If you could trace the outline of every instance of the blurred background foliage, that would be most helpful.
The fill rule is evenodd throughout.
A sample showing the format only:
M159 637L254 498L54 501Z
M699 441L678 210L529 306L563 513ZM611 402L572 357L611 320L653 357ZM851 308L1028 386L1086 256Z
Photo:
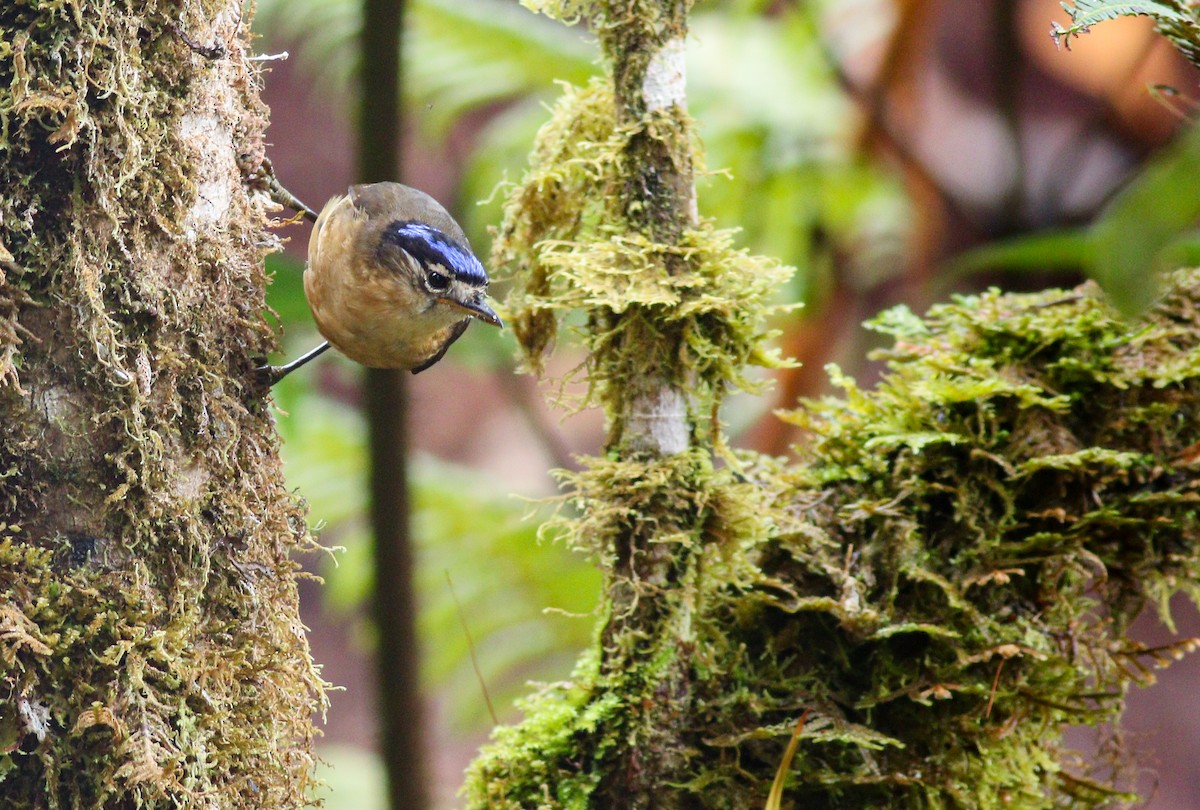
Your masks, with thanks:
M783 350L804 365L771 373L776 384L767 398L733 397L723 415L735 444L782 456L799 437L771 412L827 391L823 367L831 361L869 381L871 337L858 324L894 302L920 309L947 294L990 286L1027 290L1097 278L1123 310L1135 314L1154 293L1154 268L1200 261L1195 226L1200 213L1200 134L1186 127L1194 112L1197 73L1140 19L1110 22L1058 51L1049 33L1069 19L1054 0L715 0L696 5L688 48L688 105L698 124L705 165L699 192L701 214L740 231L742 244L798 268L781 299L806 305L778 322ZM603 432L595 413L565 417L544 403L574 391L513 376L515 350L509 333L472 328L437 368L414 379L415 513L424 673L434 714L438 806L452 806L460 769L490 724L461 621L471 628L482 673L503 720L528 681L563 678L591 636L600 578L586 563L537 532L549 508L531 503L556 491L547 468L574 466L573 453L596 452ZM406 145L407 182L427 189L453 209L484 259L505 184L520 179L533 138L562 82L580 85L603 69L587 26L561 27L509 0L409 0L405 81L411 126ZM365 528L365 435L351 363L333 357L276 387L289 483L306 499L325 545L344 549L313 565L327 585L305 594L312 641L330 679L348 688L333 700L327 758L336 762L328 807L382 807L382 793L362 787L380 776L364 752L372 740L369 669L353 663L369 653L370 539ZM266 97L273 110L272 155L281 181L314 207L345 188L350 169L359 9L357 0L258 0L255 24L263 54L291 49L293 60L267 62ZM299 284L307 229L288 225L289 251L268 260L275 279L269 294L291 356L317 342ZM576 348L561 347L553 368L560 374L582 360ZM504 299L504 268L493 268L495 297ZM1171 808L1168 778L1154 806ZM1177 753L1200 763L1200 742ZM1192 766L1177 771L1179 780L1200 781ZM1186 662L1170 676L1188 678Z

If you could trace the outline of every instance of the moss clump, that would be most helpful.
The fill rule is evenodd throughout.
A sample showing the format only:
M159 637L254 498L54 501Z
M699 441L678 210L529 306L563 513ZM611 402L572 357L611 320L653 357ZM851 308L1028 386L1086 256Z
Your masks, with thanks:
M583 810L591 806L589 800L599 784L599 774L590 762L606 753L605 748L618 743L614 738L606 744L594 740L623 711L618 694L608 690L601 699L592 699L593 692L599 689L597 659L586 655L579 663L571 683L548 687L518 703L529 720L518 726L497 728L494 744L473 763L468 788L474 793L474 802L501 810L520 810L533 806L557 807ZM587 762L578 758L585 751Z
M1166 597L1180 590L1198 597L1195 481L1178 455L1197 440L1198 324L1192 312L1200 274L1176 276L1175 285L1147 325L1126 324L1108 307L1093 287L1029 296L990 294L935 308L924 321L899 308L874 322L897 339L885 356L892 371L872 393L844 381L849 395L792 414L815 433L802 465L784 475L783 505L803 519L762 548L758 564L779 590L758 592L776 604L749 610L740 598L728 614L730 636L747 645L736 666L750 681L746 694L805 694L816 740L822 723L864 725L896 743L882 750L820 742L802 744L793 790L811 806L1106 806L1132 787L1121 760L1097 764L1097 774L1078 771L1059 736L1067 725L1117 726L1129 685L1152 682L1151 670L1193 647L1192 639L1168 649L1149 650L1124 637L1124 630L1146 600L1166 609ZM1159 365L1152 361L1169 353L1177 362ZM734 723L728 735L754 733ZM779 706L778 715L792 717L796 708Z
M1117 729L1129 686L1153 682L1153 671L1194 647L1193 639L1162 649L1147 649L1123 635L1130 621L1147 601L1167 620L1167 600L1177 591L1200 598L1195 447L1200 438L1200 271L1174 275L1167 294L1144 324L1124 323L1092 287L1032 295L985 294L935 308L925 320L897 308L874 322L896 340L884 353L892 370L872 392L839 377L847 396L808 405L788 416L813 431L800 465L744 457L743 495L716 481L697 488L712 493L716 512L757 516L708 541L713 571L693 605L690 634L643 640L649 651L675 646L689 659L686 718L675 744L685 753L683 792L693 807L732 808L761 804L799 714L809 712L786 794L809 807L1097 807L1132 798L1124 759L1117 757L1085 772L1061 742L1061 731L1075 724ZM627 743L645 701L662 697L637 691L633 671L597 675L590 669L546 711L536 702L526 724L500 734L473 771L474 796L506 796L512 807L549 795L536 806L561 807L556 786L604 767L597 754ZM615 525L665 513L658 501L692 502L676 485L637 495L644 475L605 462L576 481L580 493L615 492L600 505L584 502L579 541L601 550ZM536 774L518 766L544 735L557 740L556 761L539 760ZM606 706L604 725L583 728L578 720L590 705ZM701 542L699 533L683 533L679 542Z
M754 560L770 584L725 604L717 647L736 639L735 683L714 683L713 700L740 693L747 698L728 707L725 738L748 741L773 716L783 728L760 766L776 761L799 703L811 709L792 788L810 806L1105 806L1131 787L1117 761L1099 765L1102 774L1076 771L1059 735L1067 725L1117 725L1129 685L1153 681L1150 671L1192 647L1192 639L1168 649L1148 650L1123 635L1144 602L1155 602L1166 619L1166 599L1180 590L1197 599L1196 482L1182 453L1197 440L1199 323L1194 312L1200 274L1182 273L1147 324L1126 324L1108 307L1093 287L1030 296L990 294L935 308L924 321L898 309L874 322L897 341L885 355L892 371L873 392L863 392L846 380L847 398L812 405L791 415L815 433L800 466L768 481L784 484L777 507L793 515L793 526L759 549ZM823 725L862 726L894 742L882 750L820 739ZM752 784L731 785L724 806Z
M746 363L770 367L782 362L765 344L773 334L764 327L774 290L789 278L793 269L735 247L732 234L705 223L684 229L668 244L633 229L618 202L630 168L624 157L639 127L618 127L611 89L598 79L585 89L568 89L538 136L528 175L509 196L504 224L493 247L492 264L512 274L513 288L507 301L513 327L531 367L537 370L555 339L560 319L576 309L588 312L588 326L582 333L590 355L585 370L594 397L607 405L611 417L621 412L626 380L649 372L664 373L671 384L700 386L700 396L718 396L730 385L753 388L744 375Z
M584 472L562 475L571 492L563 499L578 519L562 514L545 529L599 559L608 595L595 649L584 656L570 683L552 686L522 704L530 720L515 728L498 730L497 743L472 766L472 786L492 803L510 796L516 801L495 806L524 807L520 798L546 792L561 803L546 806L581 807L603 805L602 780L613 758L631 746L643 746L648 760L664 743L669 724L662 724L663 709L684 714L691 705L681 697L691 686L676 679L678 671L703 672L717 664L702 642L709 602L734 583L749 587L760 574L746 564L746 551L771 535L762 489L737 479L729 470L715 471L706 452L695 451L664 458L638 461L590 459ZM647 565L618 552L629 538L652 538L653 545L639 553L661 559L661 564ZM666 685L678 691L676 706L663 706ZM641 627L663 625L663 633L639 633ZM643 579L641 572L653 570L659 575Z

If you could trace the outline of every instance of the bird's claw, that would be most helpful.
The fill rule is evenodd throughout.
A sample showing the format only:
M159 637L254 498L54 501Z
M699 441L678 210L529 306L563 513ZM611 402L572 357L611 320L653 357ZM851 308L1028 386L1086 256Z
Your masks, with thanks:
M286 375L289 369L282 366L276 366L266 364L255 367L251 372L251 382L254 388L264 392L270 389Z

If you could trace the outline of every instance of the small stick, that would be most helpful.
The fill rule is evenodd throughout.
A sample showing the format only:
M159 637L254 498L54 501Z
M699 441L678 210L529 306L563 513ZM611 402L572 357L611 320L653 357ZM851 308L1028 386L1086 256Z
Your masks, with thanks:
M467 642L471 661L490 715L494 725L499 726L499 720L493 704L477 658L475 645L469 629L463 609L454 590L453 584L448 569L445 574L448 587L455 605Z

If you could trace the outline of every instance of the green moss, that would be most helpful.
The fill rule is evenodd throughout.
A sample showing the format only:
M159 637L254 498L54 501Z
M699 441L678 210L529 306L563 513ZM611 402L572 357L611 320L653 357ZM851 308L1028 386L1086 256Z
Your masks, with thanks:
M596 657L586 656L580 661L571 683L549 686L519 703L530 720L518 726L497 728L495 743L472 764L465 789L484 798L489 806L502 810L537 807L585 808L600 779L593 766L594 757L606 746L585 741L610 724L611 717L620 715L619 697L610 692L598 700L589 700L598 676ZM588 761L580 760L581 744L588 751ZM535 805L529 803L531 797L540 797Z
M1121 775L1089 781L1070 771L1059 735L1065 726L1117 722L1127 688L1170 657L1125 639L1121 633L1148 599L1165 611L1167 595L1181 589L1196 599L1196 525L1192 486L1178 466L1179 452L1196 441L1197 382L1145 362L1160 353L1191 354L1198 339L1189 310L1200 275L1175 276L1173 290L1147 325L1124 324L1092 288L1030 296L989 294L938 307L922 322L899 310L880 320L898 339L886 356L892 371L872 393L851 389L849 398L810 405L791 417L815 433L800 466L782 476L791 488L782 498L819 528L823 542L813 545L810 525L784 533L763 548L763 573L792 585L801 601L823 591L831 601L788 603L755 615L769 633L733 634L745 644L757 635L764 650L778 644L780 633L838 654L789 670L766 669L754 679L763 691L793 680L816 706L836 707L833 717L864 723L904 744L872 759L870 767L892 775L886 794L859 782L865 762L848 750L833 775L818 779L797 766L797 790L818 806L835 806L833 797L860 806L996 806L1015 801L1022 807L1099 806L1119 792Z
M572 807L741 808L761 806L797 722L805 721L785 793L804 808L1100 807L1127 800L1131 783L1120 755L1085 773L1061 739L1068 725L1093 725L1116 738L1127 691L1193 643L1149 650L1124 637L1125 628L1147 602L1169 621L1167 602L1178 591L1200 600L1195 449L1200 441L1200 271L1177 273L1154 312L1141 324L1122 321L1092 287L1031 295L987 294L956 299L921 318L902 307L881 315L872 326L893 337L887 376L869 392L832 367L843 397L804 405L786 417L810 433L797 464L727 450L716 417L725 390L749 385L743 367L780 362L766 347L772 291L790 272L772 261L747 255L688 210L692 164L699 163L690 120L678 104L650 111L639 93L647 66L665 42L682 35L688 3L533 3L553 16L592 15L613 75L584 89L567 89L536 142L527 177L509 196L492 263L513 273L509 306L528 364L539 370L566 316L579 313L590 397L605 407L611 426L607 453L570 476L556 531L594 558L605 573L606 599L595 641L572 681L532 698L522 724L501 730L473 767L467 789L469 807ZM659 455L622 441L624 424L656 388L686 393L687 450Z
M669 646L689 654L688 718L676 743L686 752L682 790L696 807L731 808L760 804L801 710L809 711L786 794L807 807L1020 807L1101 806L1130 799L1128 770L1120 758L1083 772L1059 736L1070 725L1117 728L1129 686L1151 682L1153 670L1192 648L1191 642L1150 650L1123 636L1124 628L1148 601L1168 619L1167 599L1180 590L1197 599L1197 498L1191 466L1200 431L1200 375L1149 358L1189 357L1200 343L1193 303L1200 290L1200 271L1174 275L1167 296L1145 324L1124 323L1092 288L1035 295L988 294L937 307L924 320L896 310L876 322L897 338L883 353L892 370L872 392L842 380L849 396L808 405L789 416L813 432L801 463L792 468L742 455L744 481L710 468L695 453L665 462L598 461L570 480L580 518L570 524L572 535L613 569L612 538L654 521L658 541L708 550L702 583L665 595L648 582L640 594L671 616L683 598L691 599L690 636L674 625L664 638L642 638L640 655L607 649L606 657L629 663L628 670L591 676L551 713L535 702L525 724L499 734L472 783L519 806L533 794L507 779L552 718L559 758L541 762L538 786L580 776L566 762L600 769L596 749L640 739L638 704ZM590 706L605 707L603 725L581 728L579 718ZM742 514L712 533L716 515Z
M670 383L701 385L703 394L719 396L727 386L755 389L744 375L745 365L778 366L782 360L764 344L774 335L765 326L766 318L778 309L770 304L775 290L789 278L793 269L736 248L731 232L713 229L709 222L682 231L672 243L664 244L634 230L614 204L628 168L622 160L633 130L616 128L611 93L601 81L584 90L568 89L538 136L530 169L523 183L510 194L499 238L494 242L492 263L512 276L513 288L507 302L513 327L530 366L536 370L557 336L559 320L571 311L586 310L590 325L583 335L590 356L585 370L592 394L615 414L622 408L623 383L634 375L667 372Z
M260 210L241 188L238 163L261 153L265 117L227 2L20 2L0 6L0 253L0 624L0 791L6 808L175 806L296 807L305 803L311 778L312 711L323 704L322 688L296 618L296 550L312 547L299 506L284 488L271 419L238 383L271 340L264 320L262 252L274 245ZM180 30L195 38L226 37L230 56L212 62L190 50ZM228 194L228 208L206 218L199 183ZM197 146L196 130L208 126L223 149Z

